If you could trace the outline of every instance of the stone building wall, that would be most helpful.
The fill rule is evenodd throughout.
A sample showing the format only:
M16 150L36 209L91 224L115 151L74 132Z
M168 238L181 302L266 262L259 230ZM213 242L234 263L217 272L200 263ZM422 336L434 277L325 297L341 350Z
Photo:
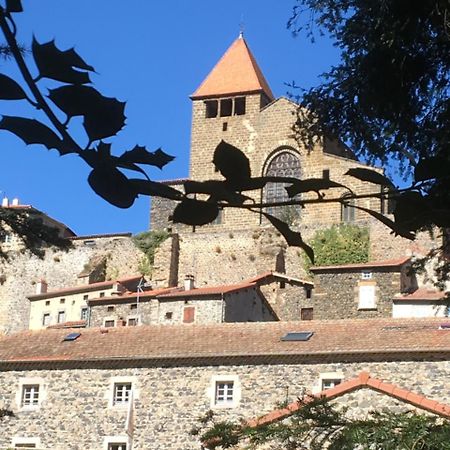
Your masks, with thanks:
M106 256L106 279L114 279L139 273L138 268L143 254L133 243L129 237L115 237L91 238L73 240L74 247L66 252L56 249L47 249L44 258L40 259L28 253L11 252L8 261L0 260L0 274L3 281L0 285L0 331L9 333L28 328L30 309L29 301L27 295L35 294L35 284L42 279L46 280L49 291L77 285L78 280L77 275L83 271L93 256L99 255Z
M348 271L342 272L319 272L315 274L315 288L313 292L313 297L314 319L320 319L368 318L385 317L392 317L392 304L394 295L401 292L401 277L400 272L393 272L371 269L372 275L372 279L366 282L361 280L361 270L353 272ZM375 284L376 309L359 309L359 286L363 283Z
M236 376L240 387L240 400L237 407L229 409L216 409L219 418L229 419L252 418L270 411L283 401L293 402L305 392L313 391L321 372L342 372L345 380L354 378L363 370L368 371L372 376L400 386L444 403L450 403L450 387L447 382L450 375L450 363L446 361L421 360L417 361L341 362L331 361L326 363L283 364L231 365L172 365L153 367L147 366L120 368L120 362L100 368L39 370L1 370L0 375L0 404L13 410L15 417L5 417L2 421L2 432L0 436L0 447L9 447L14 437L40 438L42 448L54 448L60 450L104 450L104 440L106 436L126 436L127 407L111 406L112 385L115 377L125 377L134 384L134 429L133 450L167 450L200 448L197 438L190 435L189 430L195 425L198 417L203 415L211 408L212 380L213 375L225 379L230 376ZM37 410L21 411L17 403L20 379L40 377L45 394L45 400ZM352 406L364 413L368 410L367 400L373 397L355 393L352 398ZM375 407L389 406L393 403L388 396L380 397Z

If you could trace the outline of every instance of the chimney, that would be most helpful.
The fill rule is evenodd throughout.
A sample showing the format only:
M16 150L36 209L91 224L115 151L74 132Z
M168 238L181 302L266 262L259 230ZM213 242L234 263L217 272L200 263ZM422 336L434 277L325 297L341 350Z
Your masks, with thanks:
M9 201L7 197L4 197L2 200L2 207L8 207L9 205Z
M187 291L194 289L194 276L192 275L186 275L184 281L184 290Z
M36 283L36 294L43 294L47 292L47 288L48 286L46 281L42 279Z
M12 201L12 206L19 206L19 200L18 198L14 198Z

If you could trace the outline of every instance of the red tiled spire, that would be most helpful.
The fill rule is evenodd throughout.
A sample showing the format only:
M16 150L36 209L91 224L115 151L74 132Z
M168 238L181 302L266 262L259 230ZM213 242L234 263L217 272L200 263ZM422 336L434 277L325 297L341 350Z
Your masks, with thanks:
M249 48L244 38L240 35L228 49L199 87L191 96L192 99L196 99L229 95L244 94L258 92L264 92L271 101L274 97L270 88Z

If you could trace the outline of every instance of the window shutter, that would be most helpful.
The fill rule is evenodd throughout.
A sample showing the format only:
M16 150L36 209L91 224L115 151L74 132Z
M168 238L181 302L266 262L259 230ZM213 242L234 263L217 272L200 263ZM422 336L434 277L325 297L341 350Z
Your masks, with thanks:
M376 307L375 294L375 285L362 285L360 286L359 287L359 309L375 309Z
M191 307L186 307L184 308L183 321L185 323L192 323L194 322L195 314L195 307Z

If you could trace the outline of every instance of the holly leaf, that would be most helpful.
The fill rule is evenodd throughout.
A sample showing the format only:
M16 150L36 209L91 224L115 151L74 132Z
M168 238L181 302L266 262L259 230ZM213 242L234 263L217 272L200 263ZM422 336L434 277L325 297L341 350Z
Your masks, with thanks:
M23 10L22 3L21 5L21 0L6 0L6 11L9 13L22 12Z
M93 170L92 170L88 178L88 181L92 189L101 197L115 206L122 208L129 208L134 202L138 195L134 185L130 183L126 176L116 169L107 167L103 168L99 167Z
M347 206L363 211L367 213L381 222L393 231L395 234L410 240L414 240L416 235L404 227L401 223L397 223L393 221L379 212L366 208L354 205L348 204Z
M351 168L344 174L350 176L351 176L360 180L383 186L394 186L391 180L385 176L376 171L370 169L364 168Z
M37 120L12 116L3 116L0 122L0 128L9 131L17 136L24 141L27 145L34 144L40 144L50 149L56 148L59 152L61 156L69 153L74 153L74 151L68 149L64 142L48 127Z
M62 51L57 48L54 40L44 44L40 44L33 36L32 50L35 62L41 78L48 78L66 83L81 84L85 84L90 82L89 76L87 71L94 71L93 67L89 65L77 54L73 48L65 51ZM81 71L74 69L81 69Z
M249 160L241 150L222 140L216 148L213 157L213 162L218 171L226 178L227 182L237 190L249 180L251 176L250 164Z
M281 234L284 238L289 246L299 247L303 249L307 255L310 260L313 265L314 263L314 252L312 248L304 242L299 232L294 232L286 223L275 217L269 214L263 212L262 213Z
M155 166L161 169L167 164L172 161L174 157L164 152L160 148L153 152L148 151L145 147L136 145L133 149L126 152L119 157L120 160L124 162L129 162L137 164L143 164Z
M204 225L213 222L217 217L219 213L219 209L216 204L198 200L190 199L185 199L177 205L169 219L170 220L175 223L181 223L194 226L199 225Z
M192 194L196 193L207 194L216 201L225 201L234 204L243 204L247 200L251 200L251 198L228 189L226 182L215 180L209 180L202 182L188 180L184 184L184 189L186 194Z
M114 135L121 130L125 123L125 116L124 114L125 102L121 102L114 98L105 97L93 88L88 86L72 85L68 86L63 86L56 89L50 90L49 97L68 117L83 115L84 119L83 125L91 141L102 139Z
M448 157L444 157L440 155L439 155L421 159L416 166L414 176L416 182L439 178L448 177L450 174L450 160Z
M0 74L0 99L5 100L18 100L26 98L26 94L18 83L6 75Z
M311 179L299 180L294 179L292 185L285 188L288 194L291 198L298 194L311 191L315 191L319 196L319 191L328 189L333 188L343 188L352 191L344 185L325 178L309 178Z
M172 200L181 200L183 197L183 193L163 183L159 182L155 182L150 180L134 179L130 179L129 181L135 190L139 193L145 195L152 196L156 196Z

